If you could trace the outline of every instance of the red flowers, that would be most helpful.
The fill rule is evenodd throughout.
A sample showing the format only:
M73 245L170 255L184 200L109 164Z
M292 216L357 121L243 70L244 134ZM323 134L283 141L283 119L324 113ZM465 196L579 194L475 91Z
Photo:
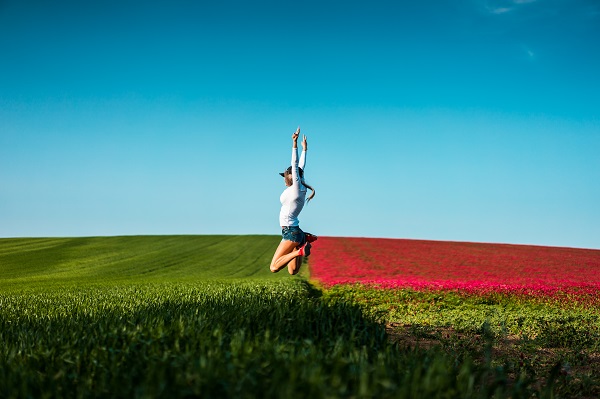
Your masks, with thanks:
M441 289L463 290L481 293L494 291L549 296L560 294L599 301L600 283L600 250L518 245L395 239L378 239L319 237L318 250L311 259L311 276L327 286L344 283L361 283L386 288Z

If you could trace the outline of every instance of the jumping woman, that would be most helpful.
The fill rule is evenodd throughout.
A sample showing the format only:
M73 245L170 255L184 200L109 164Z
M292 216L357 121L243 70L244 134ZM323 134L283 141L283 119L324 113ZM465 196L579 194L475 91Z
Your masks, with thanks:
M301 143L303 150L298 160L297 142L300 132L299 126L292 138L293 145L292 150L291 166L284 172L279 174L284 177L284 182L287 187L280 196L281 207L279 220L282 230L282 239L273 257L270 267L271 272L277 272L287 266L289 273L293 275L298 274L304 257L310 255L311 242L315 241L318 237L304 232L300 229L298 217L305 203L311 200L315 194L315 190L304 181L304 172L307 148L307 139L305 135ZM307 188L313 192L306 200Z

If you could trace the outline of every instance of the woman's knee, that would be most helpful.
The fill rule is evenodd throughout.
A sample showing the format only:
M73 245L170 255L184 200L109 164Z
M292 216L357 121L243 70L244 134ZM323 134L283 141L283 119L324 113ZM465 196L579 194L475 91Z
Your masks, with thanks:
M279 271L281 269L276 267L276 263L277 262L273 261L270 266L270 271L273 273L275 273Z

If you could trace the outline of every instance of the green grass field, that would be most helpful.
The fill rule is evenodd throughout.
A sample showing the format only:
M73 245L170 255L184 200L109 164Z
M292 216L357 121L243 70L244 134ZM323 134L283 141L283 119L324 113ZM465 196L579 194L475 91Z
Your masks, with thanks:
M469 312L450 316L463 302L438 293L436 298L404 291L375 293L354 287L320 291L307 280L306 267L300 276L270 273L268 265L280 238L275 236L151 236L143 237L54 238L40 239L0 239L0 398L108 397L139 398L188 398L255 397L295 398L374 397L415 398L594 397L597 380L575 381L564 370L565 362L517 365L494 353L498 342L504 335L483 316L468 324ZM597 320L566 313L551 320L561 323L567 318L581 331L581 319L597 327ZM504 308L507 314L516 314L533 305L514 302L510 311L506 311L507 302L499 300L489 305ZM409 333L402 335L416 340L399 340L390 324L410 323ZM596 350L593 328L591 338L578 343L578 355ZM443 336L454 323L463 336ZM529 328L540 321L534 318L520 322ZM469 306L471 313L480 308L475 300Z
M0 239L1 278L4 284L18 284L24 281L27 285L50 282L112 282L126 281L131 282L189 279L195 281L208 278L274 278L268 267L274 250L278 243L278 238L271 236L125 236L120 237Z

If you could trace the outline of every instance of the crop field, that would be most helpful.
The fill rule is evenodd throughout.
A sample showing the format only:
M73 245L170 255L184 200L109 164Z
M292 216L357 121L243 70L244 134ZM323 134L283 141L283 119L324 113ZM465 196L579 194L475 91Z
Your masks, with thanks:
M330 295L361 306L364 313L372 316L386 327L391 339L405 346L436 347L459 358L467 356L486 360L506 373L508 383L518 375L526 375L538 384L555 375L553 391L556 397L600 397L600 250L514 245L406 240L320 237L318 249L319 255L311 260L311 278ZM490 338L488 355L480 353L486 336Z
M325 238L319 242L320 256L312 269L314 276L327 285L357 282L388 288L440 289L445 290L456 289L472 293L501 292L546 297L567 294L585 301L600 303L597 293L600 288L600 250L501 244L390 239L336 238Z
M256 398L372 398L422 398L599 397L600 325L596 274L600 251L568 250L561 259L537 246L539 253L510 257L500 248L473 249L473 257L460 263L461 250L447 255L452 243L430 243L426 252L414 241L412 258L395 239L385 245L375 242L321 237L315 244L312 257L299 276L270 273L268 266L280 238L273 236L136 236L118 237L0 239L0 398L117 398ZM548 271L535 278L527 267ZM521 279L506 267L520 267Z

